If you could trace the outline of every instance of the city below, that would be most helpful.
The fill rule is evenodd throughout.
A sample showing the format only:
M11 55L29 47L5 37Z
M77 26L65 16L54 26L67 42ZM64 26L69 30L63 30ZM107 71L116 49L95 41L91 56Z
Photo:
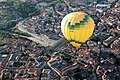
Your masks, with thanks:
M120 80L120 0L64 0L0 0L0 80ZM74 12L78 12L76 11L81 11L86 13L90 15L93 19L95 23L95 27L93 35L83 44L78 48L73 47L70 42L63 38L63 35L61 31L61 22L64 17L69 13Z

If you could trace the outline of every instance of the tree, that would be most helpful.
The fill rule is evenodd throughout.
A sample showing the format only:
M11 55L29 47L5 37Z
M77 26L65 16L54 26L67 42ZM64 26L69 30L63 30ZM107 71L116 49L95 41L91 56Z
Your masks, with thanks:
M27 1L23 2L19 0L9 0L7 1L13 5L14 8L15 6L15 10L19 12L21 17L24 18L30 17L36 14L37 12L38 14L38 10L35 8L35 4L29 1Z

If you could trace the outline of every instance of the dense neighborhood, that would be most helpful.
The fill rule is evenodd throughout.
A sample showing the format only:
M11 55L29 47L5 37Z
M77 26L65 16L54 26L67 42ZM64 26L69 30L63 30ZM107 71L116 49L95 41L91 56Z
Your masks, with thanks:
M119 80L120 78L120 0L103 0L105 1L97 0L15 0L17 1L11 0L1 0L0 3L0 80ZM64 16L69 13L78 11L82 11L90 15L93 19L95 23L95 29L93 34L91 38L87 41L77 50L67 41L63 44L61 43L53 48L55 49L51 48L54 44L58 42L64 36L61 32L61 22Z

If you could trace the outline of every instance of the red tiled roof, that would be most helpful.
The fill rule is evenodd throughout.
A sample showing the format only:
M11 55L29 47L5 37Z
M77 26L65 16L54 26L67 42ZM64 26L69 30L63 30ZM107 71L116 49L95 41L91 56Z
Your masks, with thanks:
M14 79L17 80L23 80L21 79L26 80L39 80L39 77L28 78L24 78L18 77Z

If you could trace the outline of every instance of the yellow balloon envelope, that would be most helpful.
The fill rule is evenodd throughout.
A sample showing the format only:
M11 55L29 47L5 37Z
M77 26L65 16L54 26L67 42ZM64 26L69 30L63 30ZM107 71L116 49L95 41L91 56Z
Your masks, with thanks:
M82 44L91 37L92 34L94 30L94 22L92 18L90 16L83 12L73 12L71 13L66 15L63 19L61 23L61 30L64 36L72 45L76 47L80 47L81 45Z

